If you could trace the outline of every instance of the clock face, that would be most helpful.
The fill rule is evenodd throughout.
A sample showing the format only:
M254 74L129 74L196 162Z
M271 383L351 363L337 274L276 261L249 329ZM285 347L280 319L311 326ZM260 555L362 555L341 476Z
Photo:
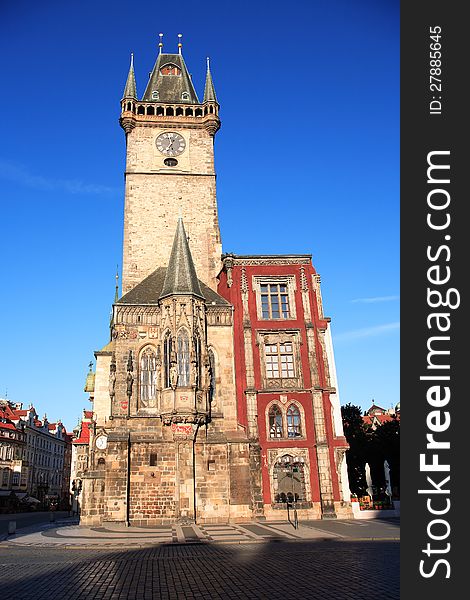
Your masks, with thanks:
M107 437L102 435L96 438L96 446L97 448L102 450L106 448L107 444Z
M156 144L157 148L160 152L166 156L177 156L183 153L186 147L186 143L183 137L179 134L175 132L166 132L159 135L156 140Z

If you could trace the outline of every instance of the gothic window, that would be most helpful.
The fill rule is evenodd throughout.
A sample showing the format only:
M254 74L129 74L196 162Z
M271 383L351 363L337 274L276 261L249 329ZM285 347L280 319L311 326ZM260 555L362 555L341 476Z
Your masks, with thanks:
M287 454L278 459L273 470L273 480L274 502L279 503L305 501L306 497L305 475L304 468L304 458L296 458Z
M161 74L166 76L169 75L177 75L175 76L181 75L181 71L176 65L172 64L165 64L160 70Z
M287 411L287 429L288 437L290 438L301 437L301 417L299 408L295 404L291 404Z
M190 362L189 339L187 332L185 330L181 330L178 334L177 343L178 369L178 386L186 387L190 385Z
M260 285L261 295L262 319L288 319L290 314L289 311L289 302L287 286L285 283L268 283Z
M149 347L142 352L140 360L140 402L142 407L147 407L150 401L156 399L156 384L157 374L156 355L154 349Z
M172 338L169 332L165 335L163 347L164 345L164 386L169 389L170 385L170 377L171 357L172 349L173 351L172 344Z
M265 356L266 376L268 379L291 378L295 377L294 360L294 352L292 342L278 342L273 344L266 344L265 349Z
M282 413L279 407L274 403L269 410L269 434L270 438L279 438L283 437L283 422Z

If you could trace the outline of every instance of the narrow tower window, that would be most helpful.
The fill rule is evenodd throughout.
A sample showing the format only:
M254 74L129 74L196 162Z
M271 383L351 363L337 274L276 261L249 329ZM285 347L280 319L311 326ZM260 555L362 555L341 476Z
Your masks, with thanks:
M140 363L140 399L142 407L146 407L149 405L149 401L155 399L156 395L156 354L152 348L146 348L141 356Z
M172 345L172 339L170 333L168 332L165 337L164 342L164 384L166 388L170 388L170 373Z
M178 349L177 353L178 359L178 381L180 386L184 387L189 385L190 363L189 340L188 333L184 330L179 332L177 340L177 345Z

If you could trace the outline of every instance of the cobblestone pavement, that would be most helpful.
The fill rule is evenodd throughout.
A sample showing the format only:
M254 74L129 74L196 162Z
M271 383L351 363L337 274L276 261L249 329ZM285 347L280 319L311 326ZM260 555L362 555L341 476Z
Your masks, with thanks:
M384 522L364 523L353 521L313 521L301 523L298 529L294 529L287 521L237 524L199 525L192 524L184 525L177 524L152 528L126 527L122 525L109 523L101 527L89 527L79 526L77 521L69 518L53 523L46 523L17 531L16 535L6 536L2 544L10 546L87 547L120 547L135 548L152 546L156 544L220 542L231 543L261 543L273 540L312 540L321 541L335 539L386 539L399 540L399 522Z
M44 547L39 552L37 548L0 544L0 595L3 600L43 600L51 598L73 600L128 600L219 599L230 600L261 599L356 600L361 597L370 600L399 600L399 543L392 541L377 542L327 541L271 541L262 543L232 544L164 544L138 549L116 550Z

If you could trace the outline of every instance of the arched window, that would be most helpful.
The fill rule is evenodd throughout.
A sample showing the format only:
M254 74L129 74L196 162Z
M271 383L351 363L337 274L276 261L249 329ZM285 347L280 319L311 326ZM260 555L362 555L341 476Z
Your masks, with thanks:
M169 388L170 386L170 370L171 364L172 340L171 335L168 331L164 339L164 387Z
M287 430L289 438L293 438L301 436L301 418L300 411L295 404L291 404L287 411Z
M283 437L283 432L282 413L279 407L275 404L270 407L269 413L269 434L270 438L279 438Z
M103 458L99 458L98 461L98 465L97 463L98 470L105 470L106 465L105 463L105 459Z
M304 461L303 457L297 458L287 454L278 459L273 470L273 483L274 501L278 503L281 502L291 502L306 501L306 495Z
M156 362L156 355L154 349L149 347L142 352L140 360L140 403L141 407L147 407L150 401L156 399L156 383L157 375L156 371L157 367Z
M183 102L185 100L189 100L190 98L190 97L189 93L185 91L185 92L182 93L182 98Z
M190 385L190 362L189 339L187 332L185 330L181 330L178 334L177 341L178 372L178 386L186 387Z

